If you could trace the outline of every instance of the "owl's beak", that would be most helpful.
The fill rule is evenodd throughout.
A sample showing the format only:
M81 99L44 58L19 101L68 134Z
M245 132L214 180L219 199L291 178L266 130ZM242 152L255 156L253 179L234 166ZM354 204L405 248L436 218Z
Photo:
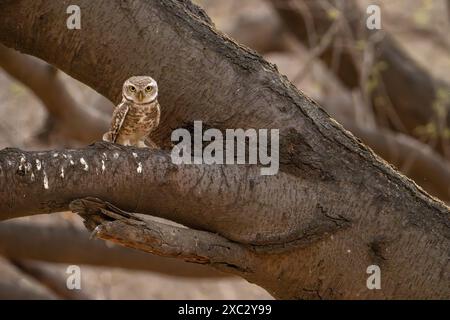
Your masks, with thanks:
M141 103L144 97L144 95L142 91L139 91L138 94L138 99Z

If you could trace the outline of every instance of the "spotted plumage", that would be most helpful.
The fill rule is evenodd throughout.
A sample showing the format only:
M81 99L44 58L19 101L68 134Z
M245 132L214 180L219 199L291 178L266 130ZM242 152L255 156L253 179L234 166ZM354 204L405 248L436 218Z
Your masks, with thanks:
M160 117L160 107L157 100L158 90L156 81L150 77L146 76L135 76L126 80L123 86L122 94L123 98L121 102L115 109L113 113L110 130L103 135L103 140L123 145L127 145L141 147L149 147L145 143L146 138L151 147L157 147L148 137L151 132L159 125Z

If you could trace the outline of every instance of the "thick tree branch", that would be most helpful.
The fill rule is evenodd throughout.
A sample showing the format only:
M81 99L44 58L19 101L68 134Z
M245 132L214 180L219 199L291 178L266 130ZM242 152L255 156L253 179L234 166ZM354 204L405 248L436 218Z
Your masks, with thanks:
M275 176L262 176L257 166L217 165L174 165L166 152L132 148L104 143L97 143L86 149L39 152L28 152L12 149L0 150L0 219L7 219L26 215L65 211L72 200L89 196L95 196L126 210L159 216L192 227L217 232L233 240L258 244L274 244L297 240L308 241L308 234L304 238L297 232L317 228L329 231L338 229L333 219L307 210L298 212L308 198L315 194L312 181L303 181L283 172ZM287 192L291 189L301 188L306 190L294 198Z
M448 297L448 250L450 239L449 208L430 196L375 155L278 73L275 67L218 32L185 1L162 0L122 2L120 6L114 2L78 0L83 13L83 32L67 31L64 18L65 4L47 0L4 2L0 5L0 42L40 57L94 88L112 100L118 100L123 80L134 74L148 74L156 78L160 87L162 118L155 140L160 143L169 143L172 130L198 119L216 128L280 128L280 172L274 176L262 176L256 166L173 165L167 153L131 148L114 148L103 144L84 149L38 153L7 150L0 152L0 211L3 218L65 210L71 201L89 196L100 198L124 210L161 216L195 229L217 233L228 240L256 248L262 256L260 265L247 279L264 287L278 298L389 298ZM367 290L367 266L375 263L383 270L383 290ZM57 49L47 44L56 38L59 44ZM36 159L45 164L38 170Z
M447 213L442 205L432 221L420 221L416 211L407 211L418 225L410 225L416 230L427 230L427 223L434 226L433 243L433 248L428 247L428 240L421 244L428 248L426 254L430 259L425 264L409 258L424 255L424 249L409 243L411 235L406 227L402 236L392 234L403 231L385 215L385 221L374 218L383 226L371 231L370 226L364 226L367 239L360 242L354 242L360 235L362 224L354 225L356 212L329 212L319 205L320 212L310 215L312 193L308 193L307 185L287 174L281 173L275 177L261 177L257 167L219 166L174 166L164 153L141 149L126 148L102 143L87 149L53 152L24 152L8 149L0 153L1 179L3 192L0 196L0 212L12 213L23 212L43 213L66 209L72 200L90 195L104 197L114 204L132 211L150 214L155 211L159 215L195 228L217 232L242 245L250 245L257 254L247 256L248 265L241 268L252 272L241 274L247 279L264 287L276 297L314 298L308 290L299 288L290 276L274 282L267 275L282 272L310 250L316 251L319 256L339 253L343 247L349 247L365 255L367 251L374 257L370 261L385 264L384 259L389 259L388 265L396 263L394 257L408 247L408 262L413 268L431 268L430 263L443 264L446 258L438 253L447 245L448 227L443 220ZM121 221L102 231L106 237L123 239L122 243L133 240L123 236L123 225ZM433 294L442 295L447 290L439 284L446 275L439 271L440 276L428 273L426 283L434 282ZM238 265L232 256L241 257L240 251L231 246L228 265ZM170 250L175 255L186 249L184 256L196 255L188 247ZM292 198L283 185L303 192ZM142 227L149 240L156 227L148 230ZM315 259L302 260L306 265L318 263ZM314 281L309 275L301 278L312 285ZM376 214L380 208L376 205L367 212ZM108 211L123 211L114 206L107 205ZM423 210L440 207L430 202ZM344 293L334 294L329 297L350 297ZM387 273L385 277L398 277L398 272ZM135 194L137 185L146 194ZM358 258L352 262L364 265L364 260ZM408 289L401 294L409 297L412 292ZM189 231L183 232L185 237L194 235ZM64 179L59 175L64 167ZM258 205L263 200L266 209ZM133 233L140 227L134 224ZM38 159L41 166L33 165ZM150 250L143 244L141 249ZM285 264L279 266L280 258ZM219 239L212 237L212 243ZM347 265L347 259L340 264ZM362 274L365 267L360 265ZM374 245L377 249L371 254Z
M225 275L205 267L184 263L176 260L157 257L135 250L129 250L119 246L109 245L102 241L89 239L90 233L74 226L60 225L45 225L19 221L8 221L0 223L0 254L16 261L36 260L49 262L114 267L138 270L144 270L172 276L202 278L222 277Z
M72 210L84 218L86 226L99 238L112 241L125 246L166 257L181 259L187 262L206 264L221 270L241 275L246 272L251 272L246 264L254 264L255 260L251 251L239 244L212 233L174 226L142 218L134 214L129 213L99 199L93 198L87 198L73 201L70 206Z

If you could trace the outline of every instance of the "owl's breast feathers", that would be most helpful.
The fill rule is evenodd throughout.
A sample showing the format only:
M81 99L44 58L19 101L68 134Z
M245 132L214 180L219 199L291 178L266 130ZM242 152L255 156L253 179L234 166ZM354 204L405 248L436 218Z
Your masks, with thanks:
M137 136L141 137L147 135L159 125L160 117L160 108L159 104L156 100L148 104L137 105L127 101L124 101L117 106L113 114L112 127L113 142L116 142L118 135L133 136Z

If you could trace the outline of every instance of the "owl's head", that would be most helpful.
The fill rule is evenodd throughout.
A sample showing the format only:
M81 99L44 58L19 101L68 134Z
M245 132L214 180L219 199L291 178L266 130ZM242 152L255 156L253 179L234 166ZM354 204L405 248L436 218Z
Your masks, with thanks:
M126 80L123 86L122 94L125 99L134 103L139 104L145 104L153 102L157 97L158 93L158 89L157 84L155 80L149 76L133 76Z

